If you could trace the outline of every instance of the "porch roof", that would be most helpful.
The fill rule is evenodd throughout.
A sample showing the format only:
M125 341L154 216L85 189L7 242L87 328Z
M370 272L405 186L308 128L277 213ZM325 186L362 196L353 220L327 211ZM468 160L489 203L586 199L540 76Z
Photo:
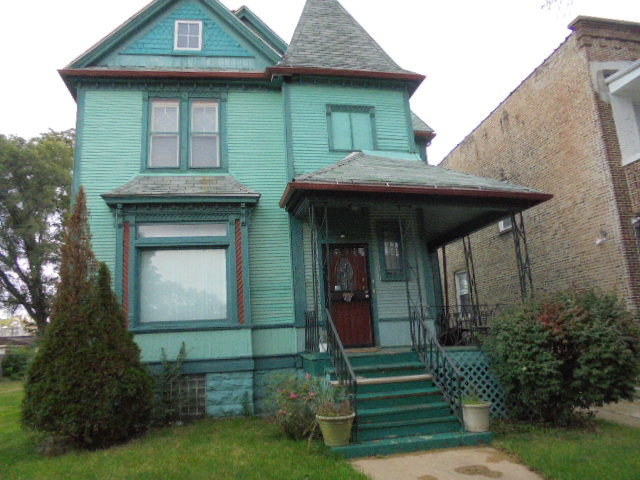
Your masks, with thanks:
M230 203L234 202L255 203L259 200L260 194L246 186L230 175L195 176L191 175L165 175L151 174L149 175L139 175L123 185L102 195L103 199L109 204L125 203L166 202L189 202Z
M359 151L351 154L337 163L316 171L298 176L289 183L280 203L281 207L289 209L293 206L304 192L342 192L405 195L413 195L422 197L443 196L488 197L515 201L514 205L529 207L547 200L552 196L527 187L456 171L423 163L416 155L406 154L393 154L394 156L385 156L384 152Z
M552 198L552 196L527 187L429 165L421 161L417 155L386 152L361 151L352 153L337 163L316 171L298 176L289 183L279 205L301 218L306 216L307 205L314 204L335 205L361 202L372 204L387 202L403 205L414 205L422 209L429 226L425 240L433 247L448 243L494 223L512 213L517 213Z

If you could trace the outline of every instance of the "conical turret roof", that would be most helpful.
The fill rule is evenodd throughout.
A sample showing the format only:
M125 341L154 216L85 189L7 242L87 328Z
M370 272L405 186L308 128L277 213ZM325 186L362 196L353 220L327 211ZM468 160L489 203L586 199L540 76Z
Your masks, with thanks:
M370 72L378 72L394 75L419 75L402 68L391 58L369 34L343 7L337 0L307 0L289 47L278 67Z

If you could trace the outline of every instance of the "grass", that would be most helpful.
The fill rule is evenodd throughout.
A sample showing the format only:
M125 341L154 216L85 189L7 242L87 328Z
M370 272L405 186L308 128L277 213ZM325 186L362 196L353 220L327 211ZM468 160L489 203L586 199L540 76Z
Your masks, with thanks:
M344 460L332 454L323 445L313 444L308 450L306 442L293 442L280 435L276 427L256 418L246 418L223 420L205 420L186 426L157 430L144 437L107 450L71 453L63 456L47 458L36 452L32 436L19 427L19 407L23 389L19 382L0 381L0 477L4 480L92 479L163 480L214 480L221 479L334 480L367 479L357 472Z
M596 421L595 431L583 430L570 430L535 427L528 427L526 432L499 434L493 445L515 455L524 463L550 480L640 480L640 429L601 421Z

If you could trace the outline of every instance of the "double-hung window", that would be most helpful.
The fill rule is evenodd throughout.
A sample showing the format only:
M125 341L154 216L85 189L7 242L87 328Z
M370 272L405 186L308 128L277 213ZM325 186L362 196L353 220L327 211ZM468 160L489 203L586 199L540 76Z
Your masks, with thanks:
M405 275L403 263L403 258L402 245L399 225L394 222L383 222L378 225L378 237L380 256L381 278L385 281L400 281L405 279Z
M209 99L180 97L182 98L150 98L149 103L149 111L148 148L146 163L146 168L153 169L176 169L180 170L195 169L213 169L222 168L220 116L220 101Z
M329 146L330 150L346 151L371 150L376 148L375 129L375 115L373 107L363 106L331 105L327 105L327 115L329 134Z
M230 244L228 223L139 223L136 232L137 276L138 286L137 317L139 326L175 324L187 322L225 322L229 317L229 263L228 252Z

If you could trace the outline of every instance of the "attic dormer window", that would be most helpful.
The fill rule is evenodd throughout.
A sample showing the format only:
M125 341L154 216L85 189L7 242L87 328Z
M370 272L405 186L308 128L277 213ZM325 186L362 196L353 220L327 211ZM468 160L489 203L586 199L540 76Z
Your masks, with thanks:
M175 23L175 50L201 51L202 47L202 21L178 20Z

